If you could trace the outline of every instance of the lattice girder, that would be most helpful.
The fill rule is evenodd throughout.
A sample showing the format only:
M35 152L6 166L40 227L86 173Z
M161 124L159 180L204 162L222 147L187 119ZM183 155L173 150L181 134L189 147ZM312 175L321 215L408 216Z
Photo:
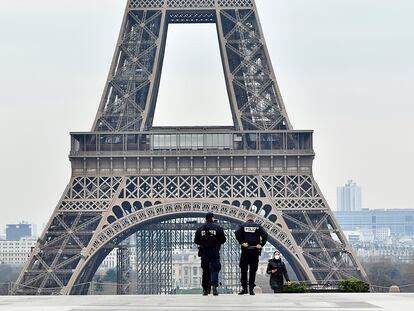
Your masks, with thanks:
M170 215L190 215L212 211L223 217L237 221L242 221L247 213L256 214L256 220L267 228L279 248L283 248L287 256L296 260L302 256L306 266L302 267L296 262L296 270L303 270L308 280L327 282L337 278L358 274L358 267L354 262L351 266L343 267L339 263L341 257L349 253L344 244L345 239L340 234L325 203L317 205L321 198L312 177L308 175L268 175L263 176L245 175L178 176L162 175L158 176L127 176L73 177L57 209L46 235L40 243L34 253L22 286L40 288L40 293L49 292L52 285L62 291L69 293L67 285L76 286L76 278L68 268L78 271L75 275L79 276L80 270L85 269L88 263L109 241L114 245L117 236L121 236L142 222ZM308 206L288 207L280 202L305 199L311 202ZM102 200L105 204L89 205L90 201ZM78 209L68 208L70 202ZM312 269L319 269L317 274L311 273ZM101 184L103 191L96 190ZM335 273L328 273L334 268ZM322 274L324 279L318 279Z
M246 0L233 1L199 0L173 0L167 1L146 0L142 1L129 1L117 48L93 129L97 131L124 131L151 130L159 85L168 26L169 23L216 23L229 98L235 127L239 129L257 129L261 130L290 129L291 127L278 89L258 18L254 1Z
M196 9L201 10L209 10L219 8L249 8L253 7L254 3L252 0L131 0L128 4L128 8L132 10L135 9L157 9L166 8L170 10Z

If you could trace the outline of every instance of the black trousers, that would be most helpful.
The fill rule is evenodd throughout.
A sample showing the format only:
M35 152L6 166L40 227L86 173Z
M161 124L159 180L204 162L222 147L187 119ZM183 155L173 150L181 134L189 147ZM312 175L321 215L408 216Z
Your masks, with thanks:
M280 293L283 291L283 287L284 283L283 275L271 275L270 282L270 286L274 292L275 293Z
M210 290L210 286L219 286L219 274L221 267L220 259L219 255L214 253L215 252L209 253L211 252L206 251L201 258L201 267L203 271L202 276L202 288L206 291Z
M241 270L241 284L243 288L247 288L249 285L249 288L253 288L256 286L255 283L256 273L258 269L259 259L260 254L258 250L242 250L239 266ZM249 278L247 277L249 273Z

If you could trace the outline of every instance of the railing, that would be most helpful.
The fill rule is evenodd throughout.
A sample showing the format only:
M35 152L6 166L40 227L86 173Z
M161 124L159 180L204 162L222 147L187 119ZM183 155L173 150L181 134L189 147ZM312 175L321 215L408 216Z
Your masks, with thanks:
M6 283L0 283L0 296L2 296L11 295L13 286L13 282L8 282Z
M101 282L94 281L75 285L74 287L81 286L88 286L88 295L106 295L110 294L115 295L117 294L117 288L118 284L114 282ZM298 282L306 286L306 292L311 293L320 293L337 292L341 292L341 287L338 283L334 282L323 284L316 284L304 282ZM14 295L12 291L15 285L15 282L8 282L6 283L0 283L0 296ZM391 286L382 286L369 284L369 288L371 293L389 293ZM408 292L414 292L414 284L399 285L398 287L400 290ZM57 295L61 293L61 287L53 288L46 289L52 294ZM34 287L28 286L20 286L22 288L26 288L29 290L36 290L39 289ZM134 287L134 283L130 282L130 286ZM176 294L173 289L172 295ZM135 290L131 287L132 291Z
M241 8L250 8L254 5L252 0L131 0L129 6L130 9L153 8L163 8L164 6L171 10L182 9L214 9L217 4L221 8L230 8L234 7Z
M117 295L117 287L120 285L125 285L130 286L131 294L133 294L136 290L136 283L132 282L125 284L119 284L115 282L104 282L94 281L75 285L74 287L81 287L88 286L88 295L106 295L110 294ZM306 286L306 292L311 293L318 293L341 292L341 287L338 283L334 282L323 284L317 284L306 282L298 282ZM12 290L14 287L15 283L11 282L0 283L0 296L13 295ZM391 286L386 286L370 285L370 293L389 293ZM398 286L401 290L409 292L414 291L414 284L408 284L404 285ZM44 290L52 294L61 294L61 287L58 288L49 288ZM37 290L37 288L29 286L19 286L28 290ZM220 288L222 292L230 293L228 289L224 286ZM174 289L170 294L177 294ZM146 285L151 285L150 283L146 283Z
M313 153L312 131L301 131L243 132L221 131L214 132L201 130L190 132L134 132L112 133L103 132L71 133L71 156L92 154L134 154L138 153L142 154L149 153L168 154L172 152L175 154L179 152L208 153L220 152L235 153L276 153L296 154L300 152L309 153Z

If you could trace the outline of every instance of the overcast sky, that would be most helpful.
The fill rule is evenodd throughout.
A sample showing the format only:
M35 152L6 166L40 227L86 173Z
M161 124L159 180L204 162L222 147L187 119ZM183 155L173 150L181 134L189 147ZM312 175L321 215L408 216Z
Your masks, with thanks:
M315 154L314 173L332 208L336 206L336 187L351 178L361 185L363 192L363 206L369 208L413 208L414 156L414 0L258 0L258 7L267 43L284 100L294 129L314 129ZM124 0L0 0L0 125L1 135L0 172L0 225L26 220L40 224L46 222L55 207L70 177L69 150L69 131L90 131L109 68L119 30L125 4ZM224 82L214 25L172 25L170 29L159 98L155 119L156 125L223 125L232 123Z

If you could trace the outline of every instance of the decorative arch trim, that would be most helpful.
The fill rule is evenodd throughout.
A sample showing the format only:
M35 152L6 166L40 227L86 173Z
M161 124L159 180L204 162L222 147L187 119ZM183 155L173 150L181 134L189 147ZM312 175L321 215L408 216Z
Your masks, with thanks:
M294 245L280 225L272 222L268 219L256 214L250 212L242 208L220 203L211 203L199 201L200 202L179 202L172 204L161 204L139 210L126 215L110 224L105 225L100 232L95 234L95 238L91 242L89 248L82 250L83 261L82 259L77 271L79 271L72 286L69 282L65 293L71 293L73 286L79 282L79 278L84 270L92 263L99 252L112 242L117 242L121 241L133 233L137 228L150 222L176 218L181 216L190 217L197 217L205 215L208 212L212 212L219 217L229 221L240 223L245 221L247 215L252 214L255 218L255 222L261 224L268 232L271 243L281 247L281 251L290 259L292 267L302 276L310 280L312 276L308 275L305 271L309 271L309 267L304 267L299 258L299 255L295 249Z

